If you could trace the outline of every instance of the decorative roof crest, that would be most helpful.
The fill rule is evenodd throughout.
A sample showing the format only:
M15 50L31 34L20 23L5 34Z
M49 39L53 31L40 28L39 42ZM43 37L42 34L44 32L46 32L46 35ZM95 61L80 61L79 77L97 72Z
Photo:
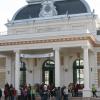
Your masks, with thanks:
M54 1L52 0L43 0L41 4L42 4L42 7L40 12L39 17L47 17L56 16L57 14L56 7L54 5Z

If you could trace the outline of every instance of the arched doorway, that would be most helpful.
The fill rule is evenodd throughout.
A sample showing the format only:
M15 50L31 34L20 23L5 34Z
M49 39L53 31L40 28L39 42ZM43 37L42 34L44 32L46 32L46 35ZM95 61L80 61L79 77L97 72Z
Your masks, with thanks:
M49 59L45 60L47 61L44 61L42 68L42 80L45 84L49 84L53 83L54 85L55 81L55 64L53 60Z
M76 59L73 64L73 83L76 84L84 85L84 69L83 60L81 59Z

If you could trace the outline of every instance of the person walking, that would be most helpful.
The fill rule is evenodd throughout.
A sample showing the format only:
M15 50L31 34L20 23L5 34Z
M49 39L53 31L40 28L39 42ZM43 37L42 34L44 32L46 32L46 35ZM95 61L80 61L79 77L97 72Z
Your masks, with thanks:
M96 93L97 91L94 83L92 86L92 91L93 97L97 97Z

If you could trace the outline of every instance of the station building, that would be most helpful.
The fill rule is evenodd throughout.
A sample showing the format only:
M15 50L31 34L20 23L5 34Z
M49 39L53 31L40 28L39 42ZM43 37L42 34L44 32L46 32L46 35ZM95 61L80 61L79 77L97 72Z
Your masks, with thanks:
M56 87L65 85L67 86L71 83L79 84L85 86L82 90L84 97L91 97L91 90L92 84L95 84L99 91L100 88L100 35L100 23L98 17L90 8L89 4L84 0L26 0L27 4L16 12L11 20L6 24L7 28L7 35L0 36L0 87L4 88L4 84L8 82L9 84L13 84L18 91L20 86L20 85L24 83L30 84L32 85L38 83L45 82L43 83L49 84L54 83Z

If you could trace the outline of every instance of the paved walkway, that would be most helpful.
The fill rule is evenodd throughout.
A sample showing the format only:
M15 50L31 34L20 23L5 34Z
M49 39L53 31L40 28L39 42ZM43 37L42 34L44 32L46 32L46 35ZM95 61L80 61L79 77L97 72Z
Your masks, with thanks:
M69 97L68 100L100 100L100 97L95 98L95 97L88 98L78 97ZM41 100L38 96L36 99L37 100ZM4 100L4 97L2 97L1 100ZM53 100L54 100L54 99L53 98Z

